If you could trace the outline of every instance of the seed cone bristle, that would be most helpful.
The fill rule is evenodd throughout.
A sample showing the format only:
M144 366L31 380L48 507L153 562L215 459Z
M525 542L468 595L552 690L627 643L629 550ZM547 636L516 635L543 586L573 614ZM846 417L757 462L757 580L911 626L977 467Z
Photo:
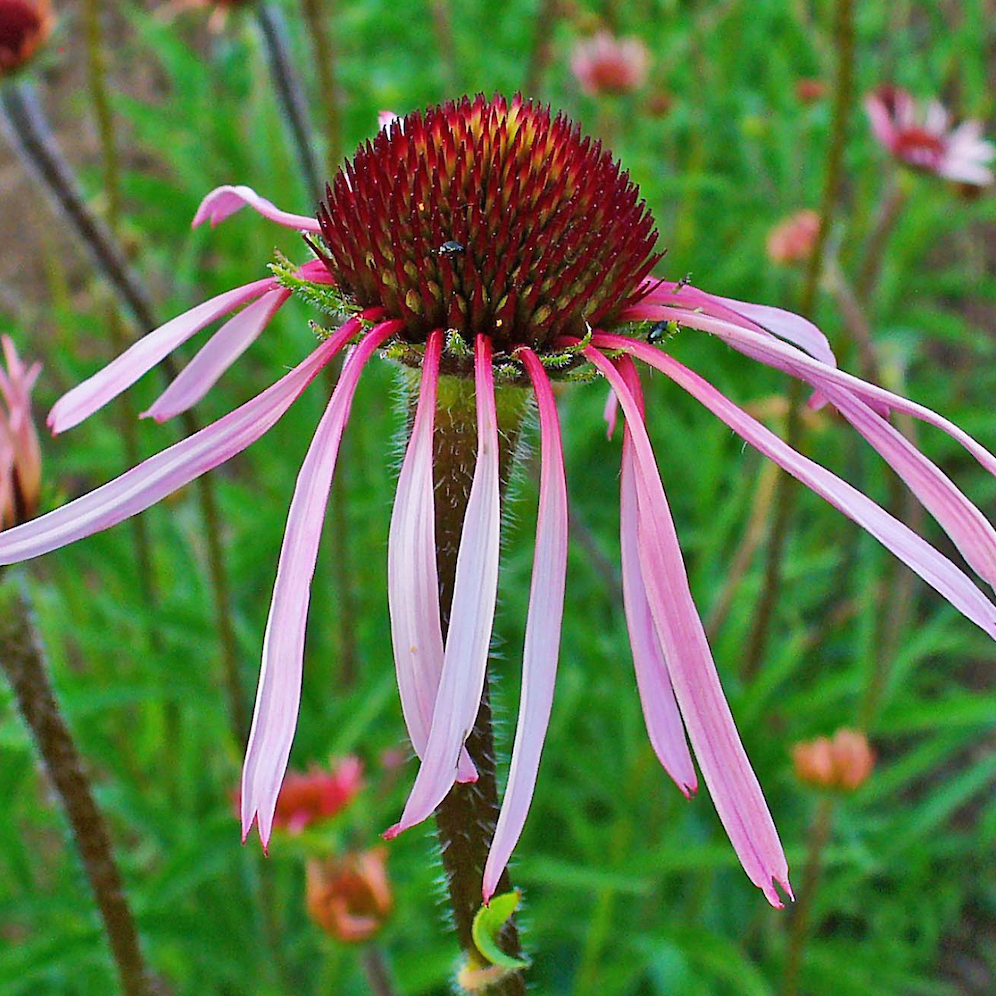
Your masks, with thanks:
M562 115L523 100L477 95L400 118L360 148L329 185L317 215L328 250L325 262L336 283L362 307L380 306L405 323L404 339L420 344L434 328L457 329L469 342L477 334L489 334L500 352L527 345L541 351L561 334L583 335L587 325L609 326L617 314L641 297L640 283L663 255L654 251L657 237L652 216L635 185L608 152Z

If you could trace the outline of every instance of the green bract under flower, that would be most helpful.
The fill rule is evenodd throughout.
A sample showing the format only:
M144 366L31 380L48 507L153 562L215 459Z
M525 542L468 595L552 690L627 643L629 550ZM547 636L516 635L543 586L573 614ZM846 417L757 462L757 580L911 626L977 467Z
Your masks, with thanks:
M645 295L640 284L660 258L653 218L637 188L613 157L566 118L518 98L476 96L398 118L357 151L328 187L317 217L328 249L320 253L337 286L361 308L378 307L404 323L403 340L422 344L434 329L454 329L469 345L478 333L491 336L497 352L510 352L524 344L544 353L559 335L584 336L590 326L611 327L617 315Z

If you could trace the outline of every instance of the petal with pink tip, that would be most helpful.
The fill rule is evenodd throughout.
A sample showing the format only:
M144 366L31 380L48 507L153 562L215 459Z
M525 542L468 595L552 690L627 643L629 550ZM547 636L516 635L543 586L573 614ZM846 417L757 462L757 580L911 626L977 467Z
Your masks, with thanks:
M840 370L822 363L777 340L696 312L673 311L673 318L682 324L713 334L744 354L765 364L790 374L820 390L827 385L838 385L853 394L877 411L886 410L900 411L941 429L955 439L991 473L996 475L996 457L956 425L932 410ZM627 338L627 345L635 341Z
M208 220L213 228L243 207L247 205L269 220L288 228L315 233L319 232L320 228L316 219L283 211L248 187L243 185L223 185L209 192L203 199L192 222L192 227L196 227Z
M0 564L10 564L30 559L112 526L145 509L202 474L242 451L268 431L355 331L353 327L345 327L323 343L297 367L259 395L205 428L145 461L109 483L49 513L13 529L0 533Z
M640 518L639 553L650 607L681 713L701 769L723 825L747 875L777 909L783 905L773 882L790 892L787 863L764 797L748 760L729 709L688 584L678 540L646 430L636 401L614 364L591 346L584 353L608 380L617 394L632 435Z
M497 593L500 518L498 444L490 339L478 335L475 346L475 369L478 434L478 454L457 559L450 624L445 646L443 668L425 754L400 822L384 834L390 838L427 818L447 794L455 779L460 750L472 729L480 703L486 671Z
M540 489L534 559L524 649L519 713L508 780L483 877L483 899L486 904L493 895L525 823L534 790L553 701L562 622L568 546L568 511L564 459L555 399L544 369L533 351L525 347L518 352L534 387L539 413L541 444Z
M395 331L397 326L386 322L367 334L349 357L300 469L288 517L263 644L261 671L241 784L241 819L244 840L256 818L263 847L268 845L275 807L294 736L300 700L302 666L310 589L340 441L362 369L381 343Z
M419 758L424 756L443 663L444 652L438 594L433 473L433 435L437 380L443 333L437 330L430 335L425 351L419 400L408 446L399 477L390 529L388 551L388 591L393 647L402 710L412 745ZM475 781L478 774L465 748L461 753L458 781Z
M894 427L853 394L834 386L824 389L826 396L845 418L880 454L940 524L970 566L991 585L996 586L996 531L981 512L932 461L923 454Z
M48 424L53 433L58 434L78 424L130 386L176 348L207 325L277 286L275 279L267 278L231 290L208 300L144 336L98 372L65 394L53 407L48 418Z
M699 376L670 357L648 346L612 335L595 336L593 341L606 348L623 348L660 370L691 394L745 440L865 529L943 596L958 610L996 640L996 608L962 571L915 533L863 494L820 465L799 454Z
M620 490L621 497L620 510L621 552L624 606L641 704L649 739L662 766L686 797L697 792L697 779L663 652L654 624L639 557L640 521L635 474L632 439L627 427L624 434Z
M169 386L143 415L161 422L180 414L199 402L216 382L255 340L290 296L291 292L282 287L271 291L249 305L228 321L214 334Z

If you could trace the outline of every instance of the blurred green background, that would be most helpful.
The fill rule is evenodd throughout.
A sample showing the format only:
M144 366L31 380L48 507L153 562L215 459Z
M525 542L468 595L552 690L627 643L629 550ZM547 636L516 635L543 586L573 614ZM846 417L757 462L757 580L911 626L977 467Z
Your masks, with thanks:
M758 674L744 681L742 657L763 577L763 545L730 591L724 587L755 503L764 462L674 386L646 377L648 421L703 617L731 597L712 644L734 714L800 884L816 797L792 776L791 744L864 721L879 758L871 780L836 805L799 988L812 996L945 996L996 990L996 670L991 642L922 584L913 584L910 617L884 665L879 622L906 581L885 551L813 495L800 494L768 651ZM668 253L658 272L728 296L797 308L802 271L769 262L764 245L770 226L795 209L819 206L827 152L834 62L831 3L821 0L570 2L538 28L539 2L329 0L328 11L345 151L374 134L381 108L403 112L464 92L513 92L524 85L539 37L551 46L537 94L609 141L653 209ZM324 937L305 915L302 841L278 836L264 862L254 838L243 848L231 804L244 746L231 732L200 521L190 488L147 513L161 602L153 615L140 595L131 530L126 524L33 563L26 573L57 689L110 823L149 959L167 994L360 994L368 991L355 950ZM600 384L571 387L560 398L574 524L557 695L533 807L514 861L535 993L581 996L780 994L791 918L770 908L741 871L705 791L686 803L661 770L644 733L618 587L618 443L605 440ZM262 275L275 247L303 260L298 238L244 211L213 232L188 226L201 196L218 183L246 183L290 211L313 211L285 132L255 19L239 10L215 33L198 10L165 21L139 2L118 2L104 12L107 67L122 163L123 239L163 317ZM386 538L400 445L397 372L376 362L363 377L340 463L347 503L348 563L337 563L326 541L316 574L294 768L353 751L367 762L367 789L324 834L355 847L370 847L399 814L417 765L386 770L381 753L406 746L387 631ZM903 176L907 194L867 314L892 383L996 448L996 199L967 197L933 177ZM104 996L117 986L93 903L61 815L5 684L0 689L0 995ZM859 105L864 91L890 81L996 125L996 6L989 0L857 4L856 93L830 247L845 272L855 275L890 172ZM1 329L46 366L36 392L38 414L111 356L108 291L4 143L0 143ZM328 393L318 382L264 440L216 472L245 704L251 704L266 613L292 484ZM431 831L425 826L389 845L396 907L379 940L403 996L449 993L456 962ZM58 4L59 26L31 75L96 211L108 206L87 77L82 2ZM535 468L527 464L509 503L494 662L501 756L506 758L514 726L537 497ZM48 507L118 475L126 462L111 408L43 447ZM202 420L217 417L265 387L310 349L309 310L294 300L198 410ZM573 42L600 23L646 42L652 61L646 85L625 97L584 97L568 68ZM689 330L670 349L743 405L785 395L786 379ZM823 414L804 430L806 451L883 502L892 495L888 471L841 420ZM920 444L991 517L996 486L947 436L922 428ZM279 2L320 144L323 100L311 42L297 0ZM852 334L824 281L816 315L846 367L857 368ZM141 423L138 440L146 455L177 439L175 428ZM344 624L355 638L357 673L349 682L336 651ZM343 621L331 578L347 570L356 609ZM799 78L824 79L831 93L807 104L795 92ZM131 392L139 411L154 398L160 382L151 374ZM929 519L924 534L947 553L950 545Z

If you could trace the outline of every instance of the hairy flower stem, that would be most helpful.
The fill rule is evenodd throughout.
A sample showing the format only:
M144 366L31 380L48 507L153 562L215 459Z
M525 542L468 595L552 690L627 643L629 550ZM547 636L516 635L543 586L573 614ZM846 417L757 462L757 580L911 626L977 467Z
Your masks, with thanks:
M253 6L264 43L271 75L276 89L278 100L288 126L309 197L320 198L324 190L311 139L311 129L308 118L305 97L288 52L285 28L278 10L271 3L259 2Z
M809 830L807 852L807 862L804 869L802 885L791 913L789 943L783 977L782 996L797 996L799 978L805 947L808 937L812 905L819 883L822 867L822 856L830 835L834 803L831 797L822 797L819 801Z
M437 830L456 932L462 950L480 962L472 937L472 921L482 902L483 873L499 810L489 688L486 680L476 723L465 745L480 774L477 783L455 784L436 811ZM442 627L447 632L454 587L457 557L476 460L477 446L476 407L473 382L454 377L441 377L439 383L433 454L435 489L435 524ZM499 468L504 500L527 405L527 393L519 388L500 388L497 393L499 434ZM512 973L487 989L492 996L522 996L526 990L521 973ZM520 945L517 929L510 920L499 938L505 952L518 957ZM512 889L507 870L498 885L498 894ZM417 391L411 391L409 404L413 406Z
M136 926L113 854L109 832L92 794L79 752L59 709L47 672L46 662L32 622L30 609L25 596L15 581L8 579L0 587L0 663L12 687L20 712L31 731L49 777L61 800L104 924L125 996L148 996L150 989Z
M342 120L341 93L336 78L336 53L328 29L328 16L329 0L300 0L314 52L315 59L314 64L324 110L326 149L326 176L332 178L341 164L343 154L342 145Z
M803 316L812 317L831 224L841 185L848 124L853 103L854 35L854 0L835 0L835 44L837 63L832 129L821 203L819 228L808 264L799 310ZM779 476L773 501L776 512L769 539L763 584L754 615L754 623L748 638L741 673L743 680L750 680L757 674L766 652L774 610L780 592L786 543L793 516L797 490L794 480L784 473ZM803 402L803 390L799 381L792 380L788 394L789 406L786 441L794 449L799 449L802 433L800 406Z
M0 123L25 165L69 222L88 251L98 270L144 332L158 327L154 308L120 250L116 239L84 202L74 175L55 143L35 94L31 89L9 81L0 88ZM200 476L196 488L203 522L210 580L213 592L231 724L237 740L243 741L249 729L238 670L232 612L213 482L210 476ZM192 436L200 427L193 414L187 410L180 417L185 433ZM160 366L171 381L178 373L172 357L166 357Z

